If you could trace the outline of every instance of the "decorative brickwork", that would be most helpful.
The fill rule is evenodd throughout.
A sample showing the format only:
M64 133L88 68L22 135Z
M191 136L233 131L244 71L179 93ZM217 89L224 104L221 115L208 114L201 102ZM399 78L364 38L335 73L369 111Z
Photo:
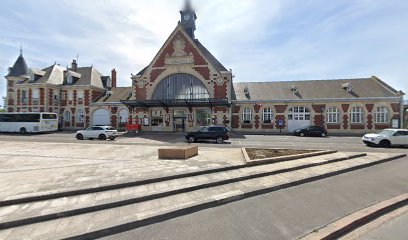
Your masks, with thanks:
M365 104L367 111L367 112L371 113L373 111L374 105L375 104Z
M239 125L239 123L240 119L239 121L239 116L234 115L233 117L232 115L232 119L231 126L233 128L239 128L240 123Z
M255 113L259 113L262 106L261 104L255 104L254 107Z
M259 115L255 115L255 128L258 129L259 129L260 125L260 119Z
M348 114L343 114L343 129L348 129L349 118Z
M326 105L322 104L320 105L312 105L312 107L315 113L318 114L322 114L324 110L326 107Z
M194 70L198 73L206 80L210 80L210 69L207 67L193 67Z
M136 87L136 99L139 100L146 100L147 96L146 96L147 94L146 87L141 88L137 86Z
M111 124L113 127L117 127L118 126L117 123L117 116L116 115L112 115L111 118Z
M277 114L280 114L285 113L286 109L287 109L287 105L275 105L274 108L275 106L275 110Z
M84 102L85 106L89 106L90 104L90 90L85 90L84 93L84 100L85 100Z
M350 129L356 130L359 129L357 130L362 130L366 127L362 124L350 124Z
M32 89L29 89L28 94L28 105L32 105Z
M341 107L342 105L342 109L344 113L347 113L350 105L348 104L342 104Z
M337 129L341 129L341 125L339 124L327 124L326 128L329 129L334 129L332 130Z
M274 129L274 128L273 124L262 124L262 129Z
M216 112L220 112L227 113L228 109L227 107L214 107L214 111Z
M43 88L38 89L40 90L40 105L45 105L45 89Z
M74 90L73 93L73 100L74 106L77 106L77 90Z
M242 106L234 106L233 113L240 113L241 107Z
M224 84L220 86L216 84L214 86L214 98L218 98L219 99L223 98L227 98L227 88L226 84Z
M314 120L314 124L318 126L324 126L325 120L325 116L320 114L321 115L315 115Z
M381 130L385 129L390 128L390 125L386 124L375 124L375 129L377 130Z
M17 105L20 105L21 93L20 89L18 89L17 92ZM17 111L19 111L18 109Z
M150 82L155 82L158 76L166 70L164 69L153 69L150 73Z
M368 115L367 113L367 127L369 130L373 129L373 117L371 113L369 113ZM371 108L371 111L370 112L373 110Z
M400 112L400 104L398 103L393 103L392 102L391 107L394 113L395 112Z
M253 129L253 124L241 124L241 128L244 129Z

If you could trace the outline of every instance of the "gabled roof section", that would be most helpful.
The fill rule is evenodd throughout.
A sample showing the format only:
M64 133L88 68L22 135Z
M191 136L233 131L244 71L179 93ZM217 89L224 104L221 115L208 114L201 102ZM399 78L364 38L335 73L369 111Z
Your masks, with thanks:
M180 31L187 40L191 44L197 49L198 53L202 55L202 56L208 64L212 65L216 70L221 71L227 71L227 70L214 56L210 51L206 48L196 39L192 39L188 33L187 33L183 27L180 22L179 22L177 26L170 35L160 49L148 66L147 66L139 72L136 76L140 76L144 74L149 68L153 67L155 63L165 51L166 47L170 44L179 31Z
M77 68L75 72L81 75L81 78L73 85L79 85L83 86L85 85L92 86L100 88L104 88L102 81L102 74L93 67L80 67L82 68ZM68 69L71 71L73 71L73 69Z
M210 63L211 64L219 71L228 71L214 56L210 51L201 44L198 39L195 39L194 42L196 46L202 53Z
M52 65L48 67L41 70L46 73L43 76L33 83L44 83L56 85L59 85L63 83L64 76L64 72L66 69L60 66L56 65Z
M329 80L290 81L274 82L249 82L233 83L233 87L235 94L233 100L244 101L271 101L276 100L283 101L287 100L289 101L296 100L300 101L305 100L334 99L353 99L357 100L361 98L383 98L400 97L399 93L396 90L392 91L387 87L378 82L378 80L372 77L370 78L349 79ZM342 86L349 83L352 87L352 91L348 91ZM248 94L244 93L245 88L248 88ZM297 92L292 92L293 88L297 88Z
M95 103L119 103L123 100L129 100L132 96L132 87L114 87L104 93L100 98L95 101Z
M22 53L21 53L14 64L10 70L9 74L5 77L17 77L24 76L28 75L29 71L27 64L24 58Z

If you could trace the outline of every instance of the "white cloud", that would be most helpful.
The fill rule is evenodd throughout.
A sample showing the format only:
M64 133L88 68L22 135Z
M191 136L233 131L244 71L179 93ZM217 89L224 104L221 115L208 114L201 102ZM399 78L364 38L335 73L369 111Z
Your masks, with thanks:
M266 81L363 77L377 75L394 87L408 92L408 82L404 78L408 75L407 62L408 48L404 48L408 34L408 30L403 23L408 21L408 3L403 1L369 0L354 1L350 0L325 1L321 0L302 1L298 0L193 0L198 16L196 37L228 68L232 68L236 77L236 81ZM179 13L184 1L150 0L129 1L125 0L112 1L74 0L52 1L46 0L34 1L24 0L20 1L4 0L0 12L0 72L5 75L9 65L13 64L18 55L19 43L23 44L25 56L29 65L35 67L45 67L52 64L56 61L64 66L79 54L79 65L84 66L92 64L104 74L109 74L112 68L118 69L119 85L131 85L130 74L136 73L150 62L177 24ZM0 81L0 92L5 95L5 81Z

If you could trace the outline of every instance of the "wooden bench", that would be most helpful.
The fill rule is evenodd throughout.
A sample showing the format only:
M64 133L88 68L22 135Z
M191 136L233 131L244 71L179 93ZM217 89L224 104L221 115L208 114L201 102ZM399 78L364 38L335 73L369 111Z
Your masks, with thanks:
M185 160L198 155L198 146L193 146L195 147L177 147L173 148L159 149L158 151L159 159L167 159L174 160L176 159Z

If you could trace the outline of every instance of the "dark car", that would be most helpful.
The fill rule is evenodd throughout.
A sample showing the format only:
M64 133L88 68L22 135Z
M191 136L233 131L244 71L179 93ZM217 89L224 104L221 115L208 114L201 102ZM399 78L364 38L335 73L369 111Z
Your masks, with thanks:
M199 140L216 140L216 142L220 144L229 139L230 135L230 132L226 127L222 126L204 126L206 127L201 127L198 131L194 132L187 132L185 136L187 140L191 143L195 142Z
M327 136L327 131L324 127L318 126L308 126L303 128L302 128L294 131L294 135L299 136L318 136L323 137Z

